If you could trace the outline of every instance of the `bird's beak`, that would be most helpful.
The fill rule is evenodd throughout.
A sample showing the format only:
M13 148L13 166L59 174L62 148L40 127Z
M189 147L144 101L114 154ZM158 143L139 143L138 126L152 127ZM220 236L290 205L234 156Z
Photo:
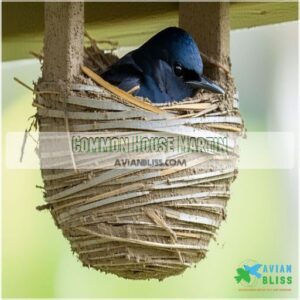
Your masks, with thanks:
M211 91L215 93L221 94L225 94L225 91L218 85L214 83L214 82L203 76L202 77L201 75L200 80L188 81L185 83L187 84L194 89L203 89Z

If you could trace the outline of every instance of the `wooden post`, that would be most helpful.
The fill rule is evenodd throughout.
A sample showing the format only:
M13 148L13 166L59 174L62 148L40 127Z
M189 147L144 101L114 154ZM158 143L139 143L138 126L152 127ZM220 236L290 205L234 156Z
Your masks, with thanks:
M229 59L230 29L229 2L217 2L213 3L205 2L200 3L179 3L179 26L189 32L195 39L201 52L207 55L219 63L220 63L229 69ZM204 73L212 79L217 80L221 79L222 74L218 68L210 66L206 66Z
M56 108L57 105L61 105L60 101L64 101L70 92L70 83L74 82L74 78L80 74L83 61L84 45L84 6L83 2L45 2L45 19L44 46L44 56L42 77L38 82L37 89L42 91L45 90L58 92L58 94L53 93L43 94L42 97L44 102L48 102L51 108ZM71 147L68 115L65 102L63 102L65 114L64 123L65 126L67 147L70 149L70 165L76 171L76 166ZM65 142L59 139L54 139L49 143L40 138L39 147L40 153L44 152L49 145ZM40 132L49 131L49 129L44 130L43 126L44 122L49 122L43 118L39 118ZM57 125L62 125L60 120L51 119L51 124L54 132ZM53 174L57 171L42 168L42 175ZM39 96L38 94L36 102L39 102ZM41 166L43 164L41 158Z
M61 80L66 81L72 81L73 77L79 74L83 59L84 41L84 4L81 2L45 2L45 27L44 50L43 80L48 82Z

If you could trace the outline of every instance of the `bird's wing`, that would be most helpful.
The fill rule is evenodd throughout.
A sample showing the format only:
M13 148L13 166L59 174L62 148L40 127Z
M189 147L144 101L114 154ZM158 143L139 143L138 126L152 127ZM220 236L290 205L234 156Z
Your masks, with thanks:
M252 267L255 271L258 271L262 265L263 264L257 264Z
M261 264L256 264L251 267L247 265L244 265L244 267L247 271L252 272L257 272L261 266Z
M262 265L261 264L257 264L253 266L252 267L252 273L255 277L260 278L261 278L262 275L259 273L259 270Z
M248 271L243 269L244 268L241 268L237 269L238 274L242 277L242 279L246 281L246 282L250 282L250 276Z
M251 270L250 266L246 265L244 265L244 269L247 271Z
M129 53L101 74L102 78L113 84L126 91L128 91L135 87L139 85L143 77L143 73L141 69L135 63L130 53Z

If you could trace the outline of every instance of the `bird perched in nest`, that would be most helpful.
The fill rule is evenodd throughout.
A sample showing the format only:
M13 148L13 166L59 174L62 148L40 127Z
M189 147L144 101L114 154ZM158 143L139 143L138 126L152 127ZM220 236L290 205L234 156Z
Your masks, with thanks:
M129 53L112 65L100 75L107 81L125 91L132 91L133 95L150 99L153 103L164 103L174 101L179 101L185 98L194 96L198 89L205 89L217 93L224 93L224 90L219 86L203 76L203 65L199 50L193 38L185 30L175 27L169 27L158 33L150 39L139 48Z

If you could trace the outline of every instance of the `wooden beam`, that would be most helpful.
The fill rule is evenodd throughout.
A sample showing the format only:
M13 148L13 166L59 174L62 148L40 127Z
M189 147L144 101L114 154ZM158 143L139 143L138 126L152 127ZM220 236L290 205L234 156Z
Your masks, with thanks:
M236 29L249 28L253 27L292 21L294 20L298 20L298 5L297 1L293 2L232 2L230 5L230 15L231 29Z
M43 80L49 82L61 80L71 82L73 77L79 74L83 59L84 31L84 6L82 2L45 2L45 24L44 49Z
M229 3L225 2L207 3L209 2L193 3L182 3L179 4L179 26L192 34L199 47L200 51L217 62L228 68L229 66L229 62L230 24ZM206 75L215 80L219 80L222 75L218 68L213 66L209 67L207 66L204 71Z
M85 2L85 27L92 36L99 40L108 40L117 41L120 46L137 46L144 42L157 32L168 26L178 26L178 14L179 6L178 2L151 2L147 3L113 2ZM2 2L2 59L6 61L27 58L32 58L28 51L40 52L43 46L44 18L44 3L40 2ZM231 30L298 20L298 2L230 2L230 20Z

